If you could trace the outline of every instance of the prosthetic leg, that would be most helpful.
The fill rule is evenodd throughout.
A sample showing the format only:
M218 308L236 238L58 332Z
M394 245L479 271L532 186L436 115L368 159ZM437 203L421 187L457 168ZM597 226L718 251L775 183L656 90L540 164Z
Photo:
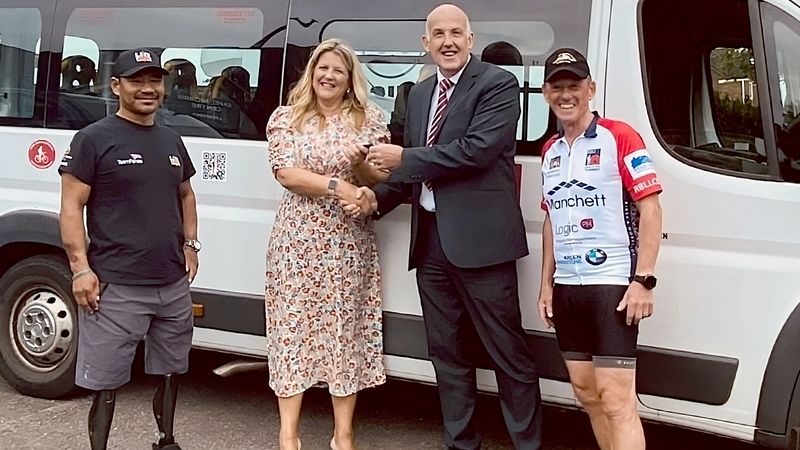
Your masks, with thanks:
M101 391L96 391L92 405L89 413L88 422L88 426L91 450L105 450L106 448L115 407L115 390L103 390Z
M157 389L153 398L153 411L158 426L160 439L158 443L153 445L153 450L180 450L180 448L175 442L173 432L174 419L178 390L178 385L176 376L172 374L164 375L162 382Z

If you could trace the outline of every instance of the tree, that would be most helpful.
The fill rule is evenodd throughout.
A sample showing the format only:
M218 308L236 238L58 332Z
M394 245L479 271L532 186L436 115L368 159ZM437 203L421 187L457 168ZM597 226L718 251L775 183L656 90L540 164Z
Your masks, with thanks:
M712 73L719 79L737 79L746 78L755 81L756 79L754 59L752 50L747 48L717 48L711 52L710 59Z

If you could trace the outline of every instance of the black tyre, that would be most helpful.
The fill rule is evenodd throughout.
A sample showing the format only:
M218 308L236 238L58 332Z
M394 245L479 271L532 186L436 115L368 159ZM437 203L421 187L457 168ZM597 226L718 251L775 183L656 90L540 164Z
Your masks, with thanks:
M65 258L55 255L40 255L23 260L10 268L0 279L0 372L10 385L21 393L32 396L51 399L65 396L75 390L74 379L77 352L78 318L76 305L71 294L71 272Z

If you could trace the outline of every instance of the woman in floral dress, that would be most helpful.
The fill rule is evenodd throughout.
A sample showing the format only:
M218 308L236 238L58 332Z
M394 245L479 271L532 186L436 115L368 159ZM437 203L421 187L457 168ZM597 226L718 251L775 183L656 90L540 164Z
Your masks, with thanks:
M357 391L385 383L382 355L382 323L380 281L376 242L371 218L362 213L367 208L357 196L358 186L383 180L386 176L363 161L367 143L388 142L388 132L382 110L367 102L366 82L354 51L341 41L333 39L321 43L313 53L300 80L289 95L289 105L277 108L270 117L267 128L270 166L277 180L287 189L278 209L267 249L266 298L268 353L270 384L279 400L281 450L299 450L299 419L303 393L312 386L327 386L332 398L335 423L331 448L337 450L355 449L352 421ZM350 215L341 204L358 204L363 206Z

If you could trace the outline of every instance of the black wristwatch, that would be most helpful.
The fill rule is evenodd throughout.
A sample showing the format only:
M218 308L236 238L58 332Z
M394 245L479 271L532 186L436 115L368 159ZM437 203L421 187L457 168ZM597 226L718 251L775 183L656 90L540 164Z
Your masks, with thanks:
M657 284L657 279L654 275L650 274L644 275L634 275L632 279L633 282L637 282L643 285L646 289L651 290L655 288Z

